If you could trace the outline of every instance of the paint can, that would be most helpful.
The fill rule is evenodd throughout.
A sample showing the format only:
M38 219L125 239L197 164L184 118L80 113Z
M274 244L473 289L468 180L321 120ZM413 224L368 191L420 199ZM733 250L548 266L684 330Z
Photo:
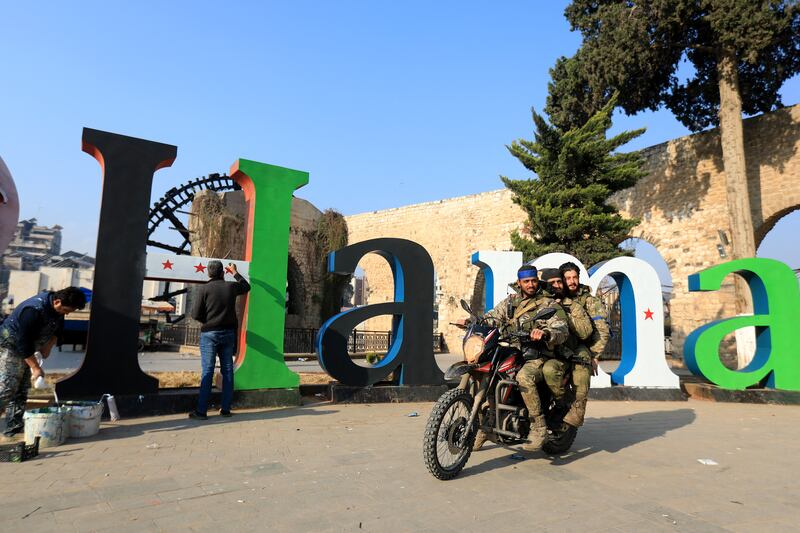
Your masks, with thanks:
M100 422L104 407L101 402L76 401L67 401L62 405L69 411L68 434L69 437L80 438L92 436L98 433L100 428Z
M39 447L51 447L61 445L66 440L68 433L68 409L57 407L48 407L29 410L24 414L24 426L25 442L28 444L34 444L36 436L40 437Z

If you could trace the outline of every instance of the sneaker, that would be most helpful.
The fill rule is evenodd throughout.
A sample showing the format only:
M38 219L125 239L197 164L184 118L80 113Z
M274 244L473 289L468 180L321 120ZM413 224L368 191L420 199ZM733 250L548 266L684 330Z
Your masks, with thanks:
M220 410L219 413L220 416L225 417L232 417L232 413L230 411L226 411Z
M202 420L206 420L208 419L207 415L199 413L195 411L193 411L188 414L189 419Z

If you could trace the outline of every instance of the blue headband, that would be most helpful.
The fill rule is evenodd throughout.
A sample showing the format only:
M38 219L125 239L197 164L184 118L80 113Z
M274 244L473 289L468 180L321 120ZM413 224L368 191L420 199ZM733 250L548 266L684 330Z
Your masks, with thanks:
M530 268L526 270L518 271L517 276L518 274L518 280L529 278L538 278L538 271L535 266Z

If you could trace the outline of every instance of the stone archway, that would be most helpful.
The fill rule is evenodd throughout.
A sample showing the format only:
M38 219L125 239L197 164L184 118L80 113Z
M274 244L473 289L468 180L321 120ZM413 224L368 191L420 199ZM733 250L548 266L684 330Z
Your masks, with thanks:
M762 243L767 235L776 225L781 220L788 215L795 211L800 210L800 202L798 204L786 207L775 213L763 222L760 226L756 228L755 235L755 242L757 250Z
M286 327L302 327L300 324L305 311L306 288L303 273L299 265L291 254L288 258L287 275L286 298Z

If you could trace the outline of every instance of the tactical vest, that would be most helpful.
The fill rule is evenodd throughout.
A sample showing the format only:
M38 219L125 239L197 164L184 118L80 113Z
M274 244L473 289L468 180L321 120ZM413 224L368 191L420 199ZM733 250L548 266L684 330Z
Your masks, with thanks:
M545 327L544 323L537 324L533 319L538 310L552 299L549 294L539 290L530 298L520 297L513 302L509 302L509 306L508 315L516 330L521 331L529 332L538 327ZM544 347L540 347L539 352L543 357L555 357L560 355L559 351L554 352ZM516 338L511 344L525 351L525 344Z
M34 346L37 351L44 347L57 331L63 322L63 317L54 310L51 303L53 293L48 290L21 303L5 321L0 326L0 345L20 357L27 357L33 354L22 354L18 352L17 342L20 332L19 318L24 310L33 309L42 318L43 326L37 334Z

